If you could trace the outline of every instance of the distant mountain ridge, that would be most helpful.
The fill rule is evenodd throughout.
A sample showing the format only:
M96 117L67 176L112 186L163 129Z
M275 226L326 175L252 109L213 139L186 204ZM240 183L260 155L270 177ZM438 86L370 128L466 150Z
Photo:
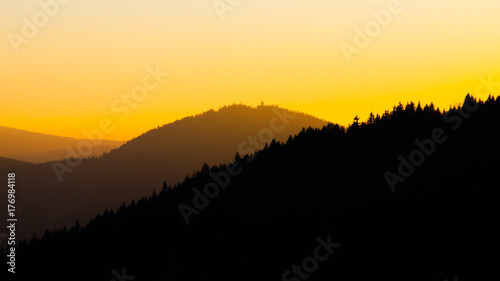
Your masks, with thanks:
M224 106L217 111L211 110L199 115L188 117L149 131L102 156L83 159L80 164L68 170L59 170L63 182L59 182L53 163L34 165L19 165L13 169L6 167L0 167L0 172L15 170L18 174L17 181L19 188L19 216L23 217L24 224L19 227L18 235L30 235L34 231L39 233L45 230L72 224L78 219L84 222L92 216L109 208L116 208L123 202L130 202L151 193L154 188L159 190L164 179L171 184L179 182L199 169L205 163L215 165L232 161L237 152L246 153L262 148L271 141L271 137L279 141L284 141L308 127L322 128L327 122L306 114L291 111L275 106L265 106L251 107L243 105ZM67 161L59 161L60 165L67 165Z
M19 166L25 166L34 165L31 163L27 162L13 159L9 158L1 157L0 155L0 168L8 168L13 169Z
M42 163L52 161L65 159L68 154L67 146L75 150L81 139L72 138L32 132L8 127L0 126L0 156L33 163ZM89 156L100 156L104 153L118 147L124 143L124 141L102 140L100 144L94 148Z

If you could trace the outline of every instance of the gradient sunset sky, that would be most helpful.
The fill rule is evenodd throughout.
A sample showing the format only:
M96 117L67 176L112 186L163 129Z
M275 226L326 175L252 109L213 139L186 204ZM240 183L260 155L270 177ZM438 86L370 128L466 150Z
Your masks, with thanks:
M0 35L0 80L1 84L0 125L44 133L83 138L82 130L96 129L103 118L110 118L117 128L103 137L108 139L127 140L148 130L183 117L234 103L241 103L254 106L263 102L307 113L326 120L346 125L357 115L365 121L371 111L381 114L399 102L414 101L433 102L441 108L460 102L469 91L473 95L479 88L483 98L500 92L500 84L484 88L484 80L500 81L500 2L492 0L463 1L435 0L399 1L399 12L374 35L370 42L347 60L340 46L343 42L355 46L356 27L363 30L374 18L373 13L388 9L393 0L363 0L338 1L330 0L244 0L225 13L222 21L211 0L142 1L120 0L72 0L58 8L43 26L15 50L11 41L13 35L23 36L24 17L33 24L33 17L44 11L37 0L5 0L0 2ZM170 74L124 117L112 109L113 102L143 83L148 67L157 68ZM36 20L43 21L43 15Z

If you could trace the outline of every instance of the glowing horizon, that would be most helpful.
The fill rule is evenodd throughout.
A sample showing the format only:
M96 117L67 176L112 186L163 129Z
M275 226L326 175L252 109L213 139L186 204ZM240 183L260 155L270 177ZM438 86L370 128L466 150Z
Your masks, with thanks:
M111 119L117 128L104 137L111 140L128 140L158 126L189 116L235 103L257 106L262 101L292 110L303 112L328 121L345 125L351 123L355 114L365 121L370 112L381 114L398 103L414 102L431 103L442 109L461 102L468 92L484 100L489 94L498 95L500 90L499 80L500 19L496 16L500 3L489 0L483 0L472 3L456 3L440 0L429 3L421 1L363 0L345 2L316 0L260 1L242 1L228 10L221 14L213 3L230 3L225 0L158 2L113 1L43 0L44 6L33 0L7 1L0 4L0 15L5 23L0 28L5 40L0 40L2 99L0 106L0 125L35 132L85 139L82 131L97 128L102 119ZM134 102L135 107L129 106L130 112L125 118L121 118L124 111L116 109L124 103L120 98L145 82L145 78L149 86L143 100ZM169 77L146 78L157 67ZM347 57L341 45L349 44L356 52ZM47 15L47 23L37 27L32 19L43 20L42 12ZM23 41L16 46L12 38ZM379 30L373 28L373 21L378 24ZM35 25L36 31L29 29L30 24ZM374 35L359 34L357 30Z

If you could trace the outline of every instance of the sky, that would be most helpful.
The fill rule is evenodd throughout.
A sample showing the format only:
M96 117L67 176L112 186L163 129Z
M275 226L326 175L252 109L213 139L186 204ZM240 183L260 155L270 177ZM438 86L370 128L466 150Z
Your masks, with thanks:
M385 0L352 0L348 1L324 0L163 0L132 1L128 0L3 0L0 4L0 86L0 125L49 134L85 138L83 132L98 129L105 123L104 139L128 140L151 129L187 116L235 103L256 106L262 102L304 112L335 123L348 125L357 114L364 121L371 112L381 114L397 103L411 101L434 104L442 108L461 102L468 92L482 98L500 92L500 54L500 16L500 2L492 0L461 1Z

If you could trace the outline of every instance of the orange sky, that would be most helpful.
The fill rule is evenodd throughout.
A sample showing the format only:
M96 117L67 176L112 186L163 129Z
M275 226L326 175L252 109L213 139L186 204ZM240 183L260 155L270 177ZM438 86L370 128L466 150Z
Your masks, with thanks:
M485 80L500 81L500 55L500 19L497 14L500 9L499 1L391 1L368 0L344 1L307 0L244 1L221 14L216 11L213 0L153 1L42 0L46 7L33 0L9 1L0 3L0 34L5 34L0 43L0 82L1 86L0 125L46 133L83 138L82 130L95 130L103 119L110 120L115 127L104 138L123 140L129 139L155 127L186 116L234 103L257 105L262 101L311 114L324 119L347 125L357 113L365 120L370 112L381 113L400 101L433 102L442 108L461 101L467 92L474 93ZM148 69L158 67L170 75L154 81ZM122 95L130 96L133 90L138 98L131 106L122 101ZM347 58L341 47L348 45L358 51ZM494 82L489 87L493 94L500 94L500 84ZM220 8L239 1L220 0L216 6ZM139 96L145 79L150 89ZM367 38L357 32L355 28L370 33ZM484 99L488 91L484 87L479 89ZM130 112L125 116L124 104Z

